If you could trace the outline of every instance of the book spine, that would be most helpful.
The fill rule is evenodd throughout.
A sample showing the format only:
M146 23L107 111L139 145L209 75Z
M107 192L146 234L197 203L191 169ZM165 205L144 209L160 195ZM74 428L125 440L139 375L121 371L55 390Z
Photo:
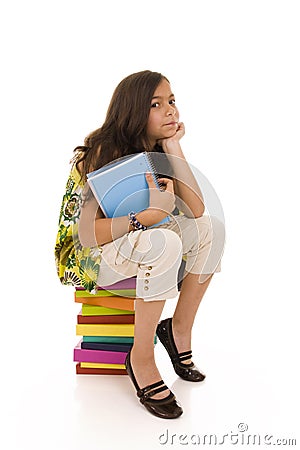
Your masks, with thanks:
M143 154L146 160L146 162L149 168L149 170L153 175L155 183L158 189L160 189L160 187L158 181L157 171L153 161L151 157L152 156L145 152Z
M152 159L150 154L149 154L145 152L143 154L147 163L148 167L149 167L151 172L153 175L155 183L158 189L161 190L161 188L158 181L158 172ZM151 226L148 228L152 228L158 226L158 225L166 223L170 221L170 217L168 216L167 216L159 222L158 223Z

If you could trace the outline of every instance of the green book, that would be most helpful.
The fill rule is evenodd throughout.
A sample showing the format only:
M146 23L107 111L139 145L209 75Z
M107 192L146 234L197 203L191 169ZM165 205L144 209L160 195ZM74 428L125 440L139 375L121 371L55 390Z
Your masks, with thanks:
M82 314L83 316L104 315L122 315L127 314L125 315L135 314L133 313L135 312L126 310L111 308L106 307L87 304L82 304Z
M133 344L134 340L134 337L111 336L110 336L83 336L82 338L83 342L90 342L109 343L113 343L120 344L118 343L129 344ZM155 334L154 343L155 345L157 342L157 337Z
M119 344L120 343L129 344L133 344L134 338L132 337L112 336L82 336L83 342L90 342L109 343L115 343Z

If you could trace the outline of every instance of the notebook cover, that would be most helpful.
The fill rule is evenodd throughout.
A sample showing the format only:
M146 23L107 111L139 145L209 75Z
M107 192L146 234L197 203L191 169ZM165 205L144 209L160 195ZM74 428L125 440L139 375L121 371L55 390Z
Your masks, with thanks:
M76 334L84 336L84 335L91 336L113 336L134 337L134 324L76 324Z
M93 305L98 306L104 306L110 308L118 309L122 309L130 311L134 311L135 298L118 297L99 297L91 295L86 297L78 297L74 296L75 302L80 303Z
M126 216L132 211L139 212L149 207L149 193L148 184L146 180L145 173L150 172L155 176L154 168L149 156L146 152L131 155L126 158L122 158L97 170L87 175L87 181L105 216L110 218L115 217ZM155 225L157 225L170 221L169 217L167 217ZM156 180L158 190L159 186Z
M131 315L135 312L126 310L113 308L109 308L101 306L86 304L82 304L81 313L83 316L102 315Z
M81 367L80 363L76 363L76 374L83 375L127 375L127 373L126 369L115 369L99 368Z
M111 343L91 342L86 342L82 341L81 344L81 348L86 349L95 350L99 350L117 352L127 352L131 349L133 344L124 344L120 343L118 344Z
M115 344L130 344L132 345L134 341L134 337L113 336L93 336L83 335L82 340L84 342L104 343Z
M78 314L77 317L77 323L80 324L103 324L107 323L116 324L134 324L135 315L103 315L83 316L82 314Z
M103 363L110 364L125 364L125 360L126 358L127 352L118 352L98 350L86 349L81 348L81 343L80 341L74 349L73 356L73 360L77 362Z

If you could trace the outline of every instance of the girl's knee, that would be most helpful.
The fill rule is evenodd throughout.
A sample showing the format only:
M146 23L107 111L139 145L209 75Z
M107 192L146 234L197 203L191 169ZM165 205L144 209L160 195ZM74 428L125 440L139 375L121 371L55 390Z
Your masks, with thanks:
M170 263L174 263L182 259L182 242L179 236L174 231L166 229L160 228L154 229L146 231L144 235L147 240L147 250L145 256L147 260L151 259L164 261Z
M197 225L200 241L211 241L216 240L224 243L225 239L225 227L223 222L215 216L210 216L206 215L208 216L203 216L195 219Z
M182 242L178 234L171 230L162 228L158 228L153 230L154 235L153 239L157 241L158 247L159 249L164 251L164 253L170 257L174 257L178 255L182 256Z

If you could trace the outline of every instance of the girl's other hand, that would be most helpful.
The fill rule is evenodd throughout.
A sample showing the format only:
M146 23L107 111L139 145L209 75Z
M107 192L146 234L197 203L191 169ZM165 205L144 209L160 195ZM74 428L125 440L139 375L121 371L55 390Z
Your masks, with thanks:
M149 208L158 210L166 216L170 214L175 208L175 204L174 185L172 180L167 178L159 178L158 181L163 186L162 190L158 189L153 177L151 173L146 173L146 180L148 184L150 194L149 197Z

